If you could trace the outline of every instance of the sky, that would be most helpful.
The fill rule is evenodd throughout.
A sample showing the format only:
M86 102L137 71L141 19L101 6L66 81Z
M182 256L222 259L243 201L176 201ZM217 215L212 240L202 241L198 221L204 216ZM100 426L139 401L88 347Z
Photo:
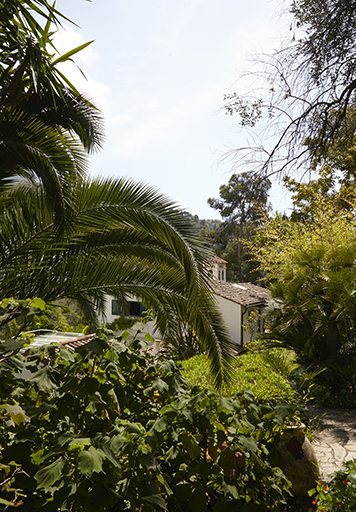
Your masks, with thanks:
M255 51L268 53L280 45L281 37L288 32L288 18L279 16L282 0L162 0L57 0L56 8L79 26L65 24L61 33L55 35L55 43L59 52L63 53L88 41L95 40L90 46L75 56L76 65L68 64L62 69L78 89L86 94L103 112L105 131L105 143L101 152L90 157L91 175L123 176L152 185L177 203L180 207L201 218L219 218L219 213L207 204L208 197L219 197L219 186L227 183L232 172L232 161L221 161L224 154L233 147L246 144L246 135L238 124L238 118L225 115L222 107L224 94L241 91L242 83L238 78L252 64L247 60ZM270 197L274 210L283 211L290 207L288 193L275 182Z

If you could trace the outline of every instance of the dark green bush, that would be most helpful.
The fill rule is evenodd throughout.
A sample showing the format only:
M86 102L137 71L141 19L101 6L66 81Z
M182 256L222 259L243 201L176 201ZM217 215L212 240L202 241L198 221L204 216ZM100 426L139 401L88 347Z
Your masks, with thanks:
M1 474L0 503L15 506L21 505L21 511L124 511L154 512L161 510L178 512L201 511L227 512L238 510L248 512L268 510L279 511L288 496L289 484L280 470L269 465L269 454L275 438L284 428L285 421L295 413L295 407L288 405L256 405L253 394L248 391L226 399L200 386L191 386L181 375L174 361L157 362L140 349L142 341L130 349L116 339L110 344L103 339L97 338L74 354L60 345L52 344L25 356L13 355L14 343L1 345L0 386L1 399L0 420ZM17 377L23 367L32 375L24 381Z

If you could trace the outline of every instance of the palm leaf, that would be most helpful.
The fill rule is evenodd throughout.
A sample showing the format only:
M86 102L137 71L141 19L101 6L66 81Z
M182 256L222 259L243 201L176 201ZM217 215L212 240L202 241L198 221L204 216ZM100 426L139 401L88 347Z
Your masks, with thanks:
M0 289L3 296L31 297L38 296L49 302L62 297L70 297L80 301L90 314L103 311L107 295L134 294L157 314L157 324L167 340L177 333L177 319L188 325L197 334L208 353L217 384L221 384L228 372L230 355L233 344L227 334L214 302L207 271L206 249L197 238L194 228L183 213L171 201L148 186L123 179L98 178L91 180L78 180L73 184L72 193L76 198L73 228L69 235L58 238L49 205L45 200L41 188L34 186L25 188L21 185L9 194L12 202L4 203L0 215L2 249L1 254L1 281Z

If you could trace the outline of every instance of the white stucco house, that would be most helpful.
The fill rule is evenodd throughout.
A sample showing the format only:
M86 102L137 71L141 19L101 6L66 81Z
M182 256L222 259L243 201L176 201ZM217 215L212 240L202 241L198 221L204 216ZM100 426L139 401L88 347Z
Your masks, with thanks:
M271 298L270 292L265 288L249 283L232 283L226 282L226 270L227 262L219 257L215 256L210 259L212 278L212 283L217 305L221 312L223 319L231 338L237 345L241 347L246 343L254 339L257 333L263 331L263 322L260 316L254 324L253 328L247 330L243 328L252 312L261 314L266 307L270 304ZM121 315L119 301L108 295L106 298L107 304L105 315L101 319L102 323L110 324ZM140 317L146 308L142 305L136 297L128 296L128 316L136 317ZM147 323L140 335L141 338L147 333L151 334L154 338L159 339L161 334L154 329L154 322L152 321Z
M268 289L249 283L232 283L226 282L226 268L227 262L217 256L210 259L212 269L214 294L229 334L235 343L240 346L255 339L257 333L263 331L263 321L260 315L271 304L271 295ZM252 313L256 313L256 319L251 324L250 329L243 329Z

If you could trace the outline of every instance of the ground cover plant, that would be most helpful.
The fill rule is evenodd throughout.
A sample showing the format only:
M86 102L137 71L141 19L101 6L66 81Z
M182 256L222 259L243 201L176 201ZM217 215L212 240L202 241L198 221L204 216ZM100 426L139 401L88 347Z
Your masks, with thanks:
M233 361L232 377L230 382L219 391L225 396L231 396L246 389L251 390L255 396L257 401L267 403L279 403L283 402L292 403L299 401L290 381L287 377L267 364L263 352L257 352L247 351L246 353L236 356ZM202 385L212 390L214 389L213 378L209 370L209 363L206 355L202 354L181 362L183 368L182 374L192 385Z
M1 480L0 502L7 507L18 506L21 510L68 511L132 511L151 512L159 510L176 511L246 511L280 510L289 497L289 484L281 471L270 464L274 439L283 431L286 420L290 420L297 408L292 405L256 405L254 395L248 391L226 398L201 386L191 386L181 375L174 360L156 361L144 351L142 342L134 340L130 348L122 342L127 335L109 342L98 336L74 354L57 343L30 352L25 356L14 351L17 341L1 343L0 389L2 405L0 411ZM24 367L31 375L25 380L16 377Z

